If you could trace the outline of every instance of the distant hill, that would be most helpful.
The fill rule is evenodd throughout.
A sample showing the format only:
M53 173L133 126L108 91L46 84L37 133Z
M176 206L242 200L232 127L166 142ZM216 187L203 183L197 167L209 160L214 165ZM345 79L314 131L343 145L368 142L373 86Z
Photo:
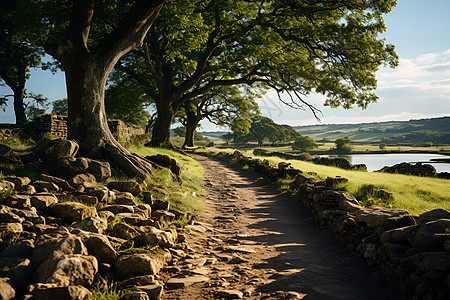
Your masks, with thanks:
M439 117L441 118L422 119L406 121L398 121L378 122L354 124L323 124L303 126L294 126L293 128L303 135L312 136L316 141L325 139L331 141L347 136L353 141L366 143L384 141L388 143L424 143L428 142L444 144L450 144L450 117ZM217 142L222 141L219 137L227 132L223 131L217 131L215 132L200 132L206 137L213 141Z
M441 118L423 119L404 121L398 121L378 122L355 124L330 124L322 125L294 126L294 129L303 135L311 136L316 140L321 140L326 139L332 141L338 138L348 136L352 141L361 142L376 142L385 139L391 142L431 142L436 143L436 135L441 138L440 143L450 144L449 136L450 134L450 117L439 117Z

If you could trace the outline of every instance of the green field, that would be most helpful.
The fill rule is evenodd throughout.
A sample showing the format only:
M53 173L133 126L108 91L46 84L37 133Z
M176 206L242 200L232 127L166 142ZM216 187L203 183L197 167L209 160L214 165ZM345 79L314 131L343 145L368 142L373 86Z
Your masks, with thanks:
M287 160L275 157L263 157L253 156L250 149L245 155L268 160L272 164L276 165L282 161L290 162L292 166L312 175L318 179L324 179L328 177L340 176L349 179L348 183L340 187L356 196L363 206L367 206L374 205L393 208L407 209L411 213L417 215L426 211L437 208L442 208L450 210L450 181L444 179L384 173L372 173L360 171L351 171L329 166L318 165L308 162L293 160ZM371 195L366 193L368 186L373 186L387 191L393 193L394 198L389 201L371 198ZM227 149L224 151L233 153L234 149Z

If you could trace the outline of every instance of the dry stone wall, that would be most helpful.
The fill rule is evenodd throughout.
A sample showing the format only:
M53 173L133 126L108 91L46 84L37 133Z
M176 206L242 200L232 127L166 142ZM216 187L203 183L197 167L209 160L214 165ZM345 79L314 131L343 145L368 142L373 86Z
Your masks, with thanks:
M263 174L270 180L274 180L280 177L286 178L287 170L292 174L298 174L290 185L291 191L300 202L314 214L317 221L322 225L327 227L344 246L362 256L365 260L374 270L376 275L383 278L391 285L403 293L410 299L450 299L450 212L443 209L437 209L423 213L419 216L412 216L407 210L378 207L361 207L354 196L346 192L334 190L332 186L347 179L339 177L319 181L303 174L298 170L281 165L277 168L270 166L268 162L244 156L241 152L237 151L233 154L221 153L218 157L245 165Z

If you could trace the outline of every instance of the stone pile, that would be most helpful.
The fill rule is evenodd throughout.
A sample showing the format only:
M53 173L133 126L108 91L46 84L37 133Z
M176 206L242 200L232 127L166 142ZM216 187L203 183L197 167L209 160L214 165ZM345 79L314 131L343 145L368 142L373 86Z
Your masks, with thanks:
M182 217L189 221L192 215L171 209L169 202L153 199L151 193L143 190L141 185L134 181L107 181L111 175L109 163L77 156L78 145L75 141L64 140L46 145L37 145L34 155L44 157L51 166L51 175L43 174L35 180L25 177L6 177L0 180L0 293L0 299L22 298L27 299L91 299L90 288L104 288L116 281L120 288L134 288L134 292L124 296L123 299L159 299L164 287L154 276L172 259L189 250L181 230L172 222Z
M307 161L312 162L316 164L331 166L335 166L343 169L367 171L367 166L364 164L358 164L354 165L350 163L347 159L338 157L314 157L308 154L292 154L280 152L272 152L262 149L255 149L253 152L254 155L261 156L274 156L286 159L295 160Z
M379 172L396 173L400 174L404 174L420 176L426 176L433 177L437 176L437 174L436 170L432 165L419 163L414 164L403 162L403 163L392 165L394 166L386 166L379 170L377 171Z
M337 239L346 247L362 256L375 272L393 286L411 299L450 299L450 212L443 209L437 209L426 212L418 216L411 215L408 211L401 209L392 209L374 206L368 207L362 207L354 196L346 192L333 190L334 185L348 180L340 177L330 178L320 181L300 173L290 185L291 191L305 207L309 208L321 224L329 228ZM273 179L275 174L279 174L280 170L267 166L267 163L244 156L239 151L232 154L221 154L217 156L229 160L233 160L253 168L257 171L263 170L268 177ZM392 194L383 190L376 190L380 197L390 198ZM273 170L272 176L267 174Z

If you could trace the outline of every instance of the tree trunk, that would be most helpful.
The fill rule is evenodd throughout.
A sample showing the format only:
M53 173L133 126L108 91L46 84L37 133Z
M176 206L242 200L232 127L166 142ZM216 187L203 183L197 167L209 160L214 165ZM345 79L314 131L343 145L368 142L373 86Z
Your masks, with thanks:
M200 120L195 111L191 106L189 102L187 102L184 107L185 107L186 119L186 130L185 139L183 147L194 147L195 133L198 124Z
M29 67L25 67L21 66L19 67L18 68L18 83L17 88L13 89L14 91L14 109L16 120L16 124L23 124L27 122L24 105L25 92L26 72L28 68Z
M154 147L163 147L174 148L170 140L170 128L172 124L176 112L178 108L172 106L172 101L167 99L162 98L157 104L157 109L158 113L155 122L152 133L152 137L150 145Z

